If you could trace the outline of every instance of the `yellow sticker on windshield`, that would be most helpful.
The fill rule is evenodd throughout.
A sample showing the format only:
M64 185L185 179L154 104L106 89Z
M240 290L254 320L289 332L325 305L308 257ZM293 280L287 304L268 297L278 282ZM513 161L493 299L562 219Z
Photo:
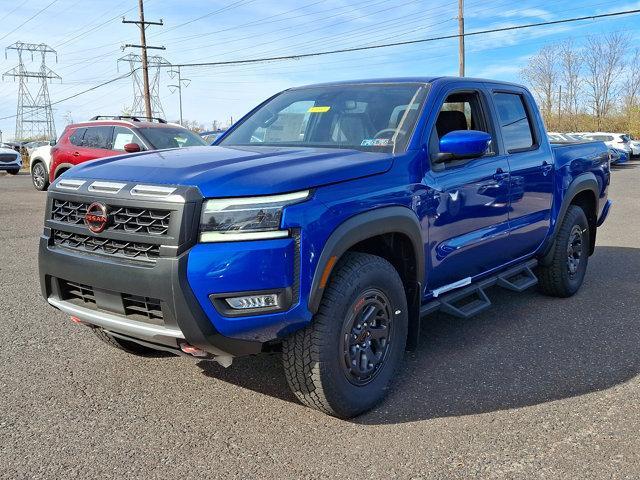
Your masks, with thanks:
M329 111L330 110L330 106L313 106L308 109L308 113L324 113Z

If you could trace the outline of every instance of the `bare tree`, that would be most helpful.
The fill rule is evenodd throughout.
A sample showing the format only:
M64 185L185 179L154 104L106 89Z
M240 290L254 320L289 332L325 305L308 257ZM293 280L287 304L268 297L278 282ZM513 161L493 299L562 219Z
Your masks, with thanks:
M555 96L557 90L558 70L558 47L555 45L549 45L543 47L537 54L531 57L521 73L522 77L528 82L537 98L545 123L549 128Z
M627 115L628 130L631 131L634 125L634 116L636 116L640 107L639 105L640 95L640 75L638 75L635 69L640 61L640 49L634 49L633 56L623 80L624 84L623 89L624 113Z
M569 39L560 45L559 49L560 65L560 75L563 86L563 94L560 100L564 109L570 118L572 131L578 130L577 116L580 106L579 97L582 83L581 74L583 64L582 53L576 49L573 40Z
M584 81L587 86L586 91L595 118L597 131L601 129L603 118L609 115L615 103L615 99L620 91L620 84L619 80L625 65L625 56L630 40L626 34L612 33L603 37L589 36L587 40L584 55L586 74Z

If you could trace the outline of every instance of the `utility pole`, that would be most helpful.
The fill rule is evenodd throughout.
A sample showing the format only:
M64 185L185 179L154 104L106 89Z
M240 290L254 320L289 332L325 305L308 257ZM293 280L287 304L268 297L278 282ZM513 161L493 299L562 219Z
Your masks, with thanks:
M458 0L458 23L459 45L459 76L464 78L465 74L465 54L464 25L464 0Z
M159 22L145 21L144 12L144 0L138 0L139 8L139 20L136 21L123 18L122 23L129 24L135 24L139 26L141 43L140 45L132 44L127 44L123 46L123 50L129 47L141 49L141 59L143 74L143 92L146 116L151 118L153 115L151 104L151 99L149 83L148 61L147 54L147 50L150 49L165 50L165 46L148 46L146 42L146 29L147 25L163 25L162 18Z
M561 131L561 116L562 96L562 85L559 86L558 105L558 131Z
M186 88L190 83L191 79L182 78L181 73L179 65L175 70L173 68L168 72L171 78L177 78L177 84L169 85L167 86L171 89L174 88L178 91L179 97L179 121L180 125L183 125L183 119L182 96L183 83Z
M47 54L55 55L57 60L57 52L46 44L33 44L17 42L5 49L5 58L9 49L17 52L19 62L17 66L3 74L3 78L12 77L19 80L18 101L16 120L15 140L20 140L42 138L49 140L56 139L55 126L51 102L48 89L48 81L62 78L46 66L46 58ZM39 70L29 71L25 65L24 56L28 52L34 59L34 54L40 54L41 61ZM37 95L33 95L28 86L29 78L34 79L40 84Z

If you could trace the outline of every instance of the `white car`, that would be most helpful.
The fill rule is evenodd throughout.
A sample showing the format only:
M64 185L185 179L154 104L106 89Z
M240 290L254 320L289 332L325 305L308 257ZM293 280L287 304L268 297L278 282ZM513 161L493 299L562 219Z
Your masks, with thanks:
M19 152L11 148L0 147L0 171L5 171L10 174L14 175L18 174L22 166L22 158Z
M42 191L47 190L49 183L49 173L51 162L51 146L47 144L47 145L36 148L32 153L30 157L30 170L33 184L36 189Z
M607 146L625 151L631 156L632 154L632 148L628 134L619 133L597 132L591 132L583 134L584 137L592 140L603 141Z
M632 155L635 156L640 156L640 141L636 140L631 137L630 138L630 144L632 151Z

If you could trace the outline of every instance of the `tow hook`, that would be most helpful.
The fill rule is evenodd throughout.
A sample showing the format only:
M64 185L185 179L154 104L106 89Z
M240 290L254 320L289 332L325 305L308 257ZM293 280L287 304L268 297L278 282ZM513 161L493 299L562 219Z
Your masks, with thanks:
M233 357L228 355L221 355L213 356L207 352L191 345L187 343L181 343L180 346L181 351L192 356L214 361L218 363L225 368L227 368L231 365L233 361Z

